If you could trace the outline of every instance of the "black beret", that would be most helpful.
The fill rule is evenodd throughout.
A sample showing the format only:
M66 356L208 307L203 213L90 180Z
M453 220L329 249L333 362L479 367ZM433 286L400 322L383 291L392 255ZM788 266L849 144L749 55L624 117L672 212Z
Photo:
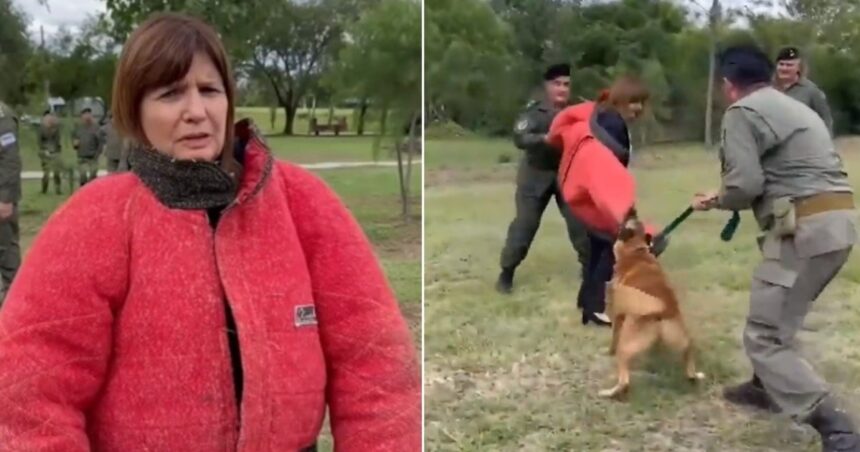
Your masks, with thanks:
M781 49L777 55L776 61L778 62L784 60L791 60L795 59L800 58L800 54L799 50L795 47L789 46L790 47L785 47Z
M771 81L773 73L773 65L765 53L755 46L736 46L726 49L721 53L719 66L721 75L733 84L743 88L759 83L767 83Z
M84 107L80 112L81 115L85 113L90 113L92 112L91 108L87 107Z
M43 113L43 116L46 116L52 113L50 109L46 109Z
M543 79L546 81L550 81L559 77L569 77L571 72L570 65L562 63L558 64L555 64L547 68L543 75Z

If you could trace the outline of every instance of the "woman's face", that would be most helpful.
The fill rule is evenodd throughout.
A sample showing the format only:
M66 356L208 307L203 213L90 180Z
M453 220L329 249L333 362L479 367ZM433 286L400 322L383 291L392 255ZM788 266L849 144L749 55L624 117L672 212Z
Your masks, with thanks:
M637 120L641 115L644 110L644 101L638 101L631 102L625 105L619 109L621 114L625 121L631 122Z
M171 85L159 87L150 91L145 95L141 105L141 118L143 131L150 145L159 152L179 160L214 161L220 156L224 145L228 108L228 101L223 82L217 69L210 58L204 54L198 53L194 58L188 72L184 78Z

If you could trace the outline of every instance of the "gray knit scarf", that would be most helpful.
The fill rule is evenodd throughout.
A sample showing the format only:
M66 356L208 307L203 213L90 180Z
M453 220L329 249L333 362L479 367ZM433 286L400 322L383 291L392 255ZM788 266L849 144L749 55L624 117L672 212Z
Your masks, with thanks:
M132 151L132 170L163 204L170 208L187 209L207 209L226 206L234 200L237 194L241 172L241 166L233 160L231 165L226 165L222 162L199 162L175 160L154 150L136 146Z

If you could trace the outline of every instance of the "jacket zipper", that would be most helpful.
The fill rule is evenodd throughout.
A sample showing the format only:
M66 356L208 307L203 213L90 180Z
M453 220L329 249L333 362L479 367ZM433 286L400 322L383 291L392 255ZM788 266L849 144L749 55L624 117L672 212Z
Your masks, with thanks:
M217 231L229 211L238 204L237 198L225 207L221 212L218 220L214 227L211 227L212 233L212 240L213 254L215 258L215 264L220 286L224 295L224 299L225 307L232 312L230 305L230 297L228 296L218 255L217 240ZM238 451L239 441L241 434L242 419L241 402L237 397L236 402L236 408L238 427L235 447ZM231 378L235 386L235 370L232 365L233 358L230 349L229 338L228 340L228 351L230 355ZM241 349L241 343L239 342L238 325L234 313L233 318L236 329L236 339L239 344L237 348L238 353ZM208 212L204 211L204 216L208 223ZM235 398L235 393L231 396ZM244 372L242 372L243 377L244 379Z

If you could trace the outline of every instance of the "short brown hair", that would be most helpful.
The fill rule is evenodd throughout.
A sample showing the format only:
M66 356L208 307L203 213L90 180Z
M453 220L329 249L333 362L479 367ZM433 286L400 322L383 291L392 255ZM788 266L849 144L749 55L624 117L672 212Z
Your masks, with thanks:
M638 77L631 75L625 75L615 80L610 88L601 92L599 99L600 103L617 107L639 102L644 103L649 99L650 93L646 85Z
M228 102L225 143L221 153L232 148L233 132L235 84L227 54L221 41L214 29L200 19L177 13L156 13L138 26L125 43L115 73L112 100L112 111L115 126L120 133L143 144L148 144L141 125L140 108L144 96L151 90L171 84L183 78L189 70L196 53L203 53L210 58L221 76Z

